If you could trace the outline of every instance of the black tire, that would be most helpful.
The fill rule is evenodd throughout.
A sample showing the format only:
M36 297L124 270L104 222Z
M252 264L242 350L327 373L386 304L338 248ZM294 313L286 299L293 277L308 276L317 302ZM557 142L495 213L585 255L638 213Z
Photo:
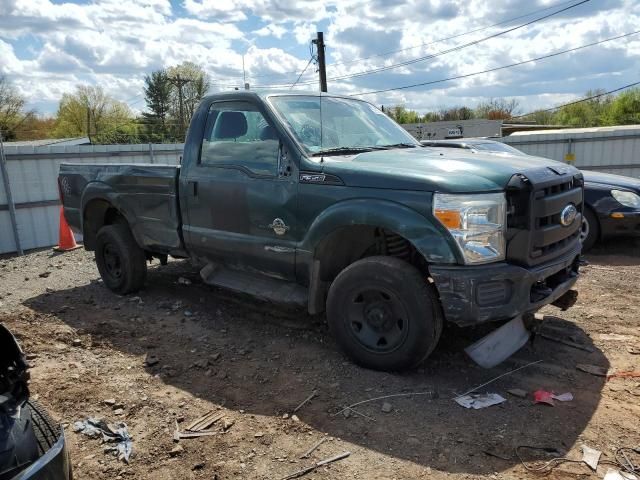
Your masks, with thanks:
M33 427L31 411L26 402L20 410L20 416L16 418L6 412L0 413L0 480L11 479L15 477L23 470L40 457L38 444Z
M137 244L127 225L123 224L115 224L102 227L97 234L96 241L95 257L98 268L103 281L108 288L118 294L126 294L138 291L144 286L147 270L145 253Z
M433 288L418 269L402 260L393 257L375 256L360 260L347 267L336 277L330 288L327 303L327 314L329 326L339 346L356 364L376 370L397 371L413 367L422 362L433 350L437 344L443 327L443 318L438 298Z
M583 221L581 228L580 238L582 242L582 252L585 253L589 251L593 247L600 237L600 226L597 217L589 207L585 207L583 215Z
M38 402L34 400L29 400L26 407L30 410L33 428L38 445L39 453L41 455L48 451L57 441L62 433L60 425L53 420Z

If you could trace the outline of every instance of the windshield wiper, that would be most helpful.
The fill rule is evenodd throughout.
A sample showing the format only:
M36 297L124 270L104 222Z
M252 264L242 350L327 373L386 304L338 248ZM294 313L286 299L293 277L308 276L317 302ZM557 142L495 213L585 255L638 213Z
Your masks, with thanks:
M344 154L359 153L371 151L377 147L361 147L353 146L351 147L338 147L326 149L313 153L312 156L319 156L329 154Z
M374 147L377 149L384 149L403 148L413 148L417 147L417 145L409 143L395 143L397 144L382 145Z

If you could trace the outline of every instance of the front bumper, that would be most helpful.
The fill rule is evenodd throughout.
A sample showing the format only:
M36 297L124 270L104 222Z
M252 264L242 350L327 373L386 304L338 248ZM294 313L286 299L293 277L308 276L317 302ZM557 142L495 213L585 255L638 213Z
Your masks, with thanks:
M446 320L463 327L490 321L506 320L525 313L533 312L545 305L553 303L570 290L577 280L580 251L580 244L560 258L536 267L527 268L505 263L501 263L479 266L454 266L434 265L430 266L430 272L440 296L442 306Z
M609 212L609 214L605 216L600 216L601 234L602 238L625 236L640 237L640 211L635 211L622 210ZM614 218L611 214L622 214L623 218Z
M71 464L65 440L64 431L61 431L61 435L53 446L39 458L27 468L11 480L72 480Z

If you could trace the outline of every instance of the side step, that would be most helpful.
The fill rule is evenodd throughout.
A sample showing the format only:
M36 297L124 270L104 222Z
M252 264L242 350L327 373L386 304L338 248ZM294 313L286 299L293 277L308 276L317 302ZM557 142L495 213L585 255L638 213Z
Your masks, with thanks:
M260 299L273 302L298 306L306 308L308 304L308 289L295 283L272 278L257 274L230 269L209 263L199 273L206 284L250 295Z

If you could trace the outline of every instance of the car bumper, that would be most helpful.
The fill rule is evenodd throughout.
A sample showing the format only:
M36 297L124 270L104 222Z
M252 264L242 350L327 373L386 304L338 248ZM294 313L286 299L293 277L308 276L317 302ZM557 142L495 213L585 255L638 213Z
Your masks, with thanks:
M604 238L622 236L631 236L640 237L640 211L613 211L606 216L600 217L601 235ZM620 215L624 215L620 218L616 218L616 215Z
M581 246L577 245L572 251L553 261L536 267L527 268L505 263L499 263L481 266L452 266L434 265L430 267L430 272L439 293L446 320L463 327L490 321L508 320L522 314L536 311L543 306L557 301L570 290L577 281Z
M71 465L65 440L64 432L62 431L60 436L54 445L31 465L11 480L72 480Z

